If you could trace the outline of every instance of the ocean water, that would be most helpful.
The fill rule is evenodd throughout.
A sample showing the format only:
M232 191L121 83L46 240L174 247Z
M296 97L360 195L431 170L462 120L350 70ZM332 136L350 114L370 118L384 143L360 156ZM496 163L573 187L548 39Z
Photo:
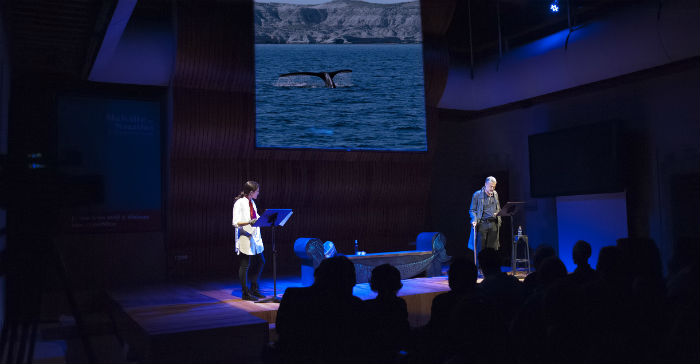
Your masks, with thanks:
M256 74L256 146L266 148L307 148L361 150L392 150L427 151L422 50L422 44L257 44L255 48ZM313 76L298 76L278 77L282 74L294 72L330 72L349 68L352 73L339 73L334 78L337 88L328 88L321 78Z

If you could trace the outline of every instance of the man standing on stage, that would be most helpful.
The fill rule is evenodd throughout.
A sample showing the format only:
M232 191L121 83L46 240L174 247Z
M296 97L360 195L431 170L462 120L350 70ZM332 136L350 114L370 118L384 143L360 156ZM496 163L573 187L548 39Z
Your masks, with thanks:
M501 217L496 216L500 210L500 205L497 192L495 190L497 182L495 177L490 176L486 178L484 187L474 193L472 199L469 211L472 227L473 227L468 244L469 248L476 250L474 246L474 238L473 234L476 230L476 242L478 245L478 251L488 248L499 249L499 229L501 225Z

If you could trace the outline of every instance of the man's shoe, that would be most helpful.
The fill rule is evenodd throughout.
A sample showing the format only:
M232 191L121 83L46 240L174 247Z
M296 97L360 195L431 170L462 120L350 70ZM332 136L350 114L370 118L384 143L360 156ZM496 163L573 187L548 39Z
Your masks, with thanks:
M252 301L257 301L258 299L258 298L251 294L245 292L242 294L242 298L243 300Z

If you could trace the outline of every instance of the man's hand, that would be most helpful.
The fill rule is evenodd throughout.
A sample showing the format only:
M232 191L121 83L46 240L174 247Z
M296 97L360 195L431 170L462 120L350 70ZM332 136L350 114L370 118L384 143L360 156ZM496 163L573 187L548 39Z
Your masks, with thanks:
M253 219L252 218L249 222L249 226L250 225L256 224L254 223L259 219L257 218Z
M473 227L476 227L477 223L476 221L473 221L472 224Z

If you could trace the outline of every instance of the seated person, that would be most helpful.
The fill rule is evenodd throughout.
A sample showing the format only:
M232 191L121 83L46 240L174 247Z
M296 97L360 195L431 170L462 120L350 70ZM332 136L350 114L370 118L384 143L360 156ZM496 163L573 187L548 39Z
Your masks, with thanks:
M534 271L527 275L523 282L524 288L524 296L527 297L537 290L540 285L539 278L539 271L541 267L544 260L550 257L554 257L556 254L555 250L549 245L541 245L537 247L534 253L533 261Z
M477 292L477 269L473 261L464 257L458 257L451 263L448 273L448 284L451 291L437 295L432 301L430 321L425 327L416 332L414 339L415 352L408 354L412 356L411 360L417 362L442 362L448 358L453 336L449 331L451 327L451 318L453 310L461 300L481 296Z
M599 277L596 272L589 264L588 261L592 254L591 246L587 241L580 240L575 243L572 252L572 258L577 267L568 277L572 283L582 285L595 280Z
M279 361L292 363L305 362L356 362L362 360L366 354L362 331L365 326L363 320L365 316L363 302L357 297L353 296L352 291L355 284L355 267L346 256L336 256L322 261L314 272L314 284L310 287L293 287L287 288L282 298L276 317L276 328L279 338L277 346Z
M492 248L487 248L478 253L478 260L485 278L478 284L482 293L494 303L506 322L510 323L516 312L523 300L523 289L522 285L518 279L501 271L500 258L497 251Z
M373 268L369 287L378 294L376 298L365 301L368 323L370 330L368 338L370 361L384 363L397 361L399 351L405 346L409 331L408 315L406 302L396 294L402 286L398 269L389 264L383 264Z

